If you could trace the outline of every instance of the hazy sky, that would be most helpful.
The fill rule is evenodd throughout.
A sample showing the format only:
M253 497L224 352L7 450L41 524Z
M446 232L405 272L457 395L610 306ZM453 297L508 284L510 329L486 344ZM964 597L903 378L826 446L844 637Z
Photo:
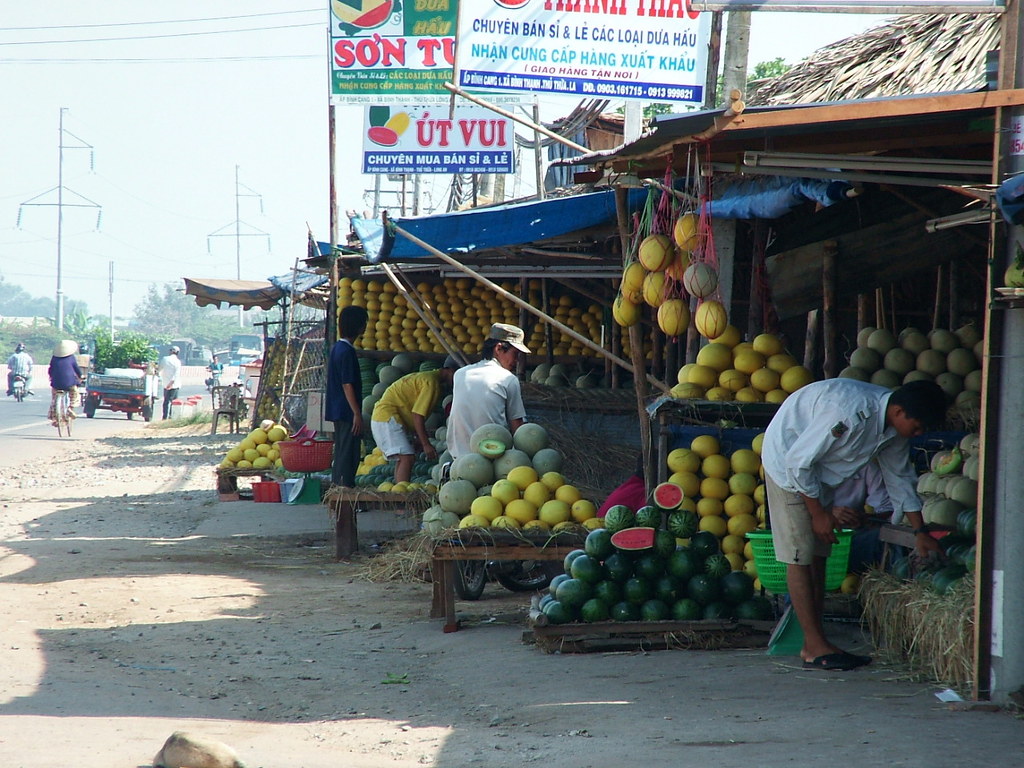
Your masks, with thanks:
M55 296L57 281L57 196L61 107L64 111L64 217L60 250L65 298L86 301L92 314L107 314L109 263L114 262L114 315L127 315L152 283L181 283L181 277L234 278L240 252L242 278L259 280L288 271L305 254L307 225L319 240L329 239L327 115L328 91L327 2L186 0L160 5L129 0L78 0L72 3L27 3L22 0L0 1L0 276L36 296ZM763 13L753 13L750 64L780 57L793 64L820 47L885 21L881 16ZM337 108L339 211L369 209L373 178L358 173L362 108ZM433 177L423 206L444 206L449 177ZM573 100L549 98L542 102L543 118L552 119L572 111ZM529 173L508 195L531 195L533 174ZM236 203L243 236L235 238ZM241 185L236 198L236 165Z

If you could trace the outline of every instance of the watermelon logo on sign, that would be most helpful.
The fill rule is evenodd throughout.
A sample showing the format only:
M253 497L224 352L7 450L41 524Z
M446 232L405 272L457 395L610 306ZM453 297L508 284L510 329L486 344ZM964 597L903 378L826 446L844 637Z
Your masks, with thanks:
M494 0L495 4L503 8L514 10L524 7L531 1L529 0Z
M357 31L371 29L381 26L388 20L393 10L396 12L400 10L398 3L391 0L331 0L332 13L342 22L341 26L343 30L347 27L352 28Z
M369 108L369 122L370 126L367 132L367 136L371 141L379 146L390 147L395 146L401 136L408 128L411 122L410 118L407 112L402 111L392 115L390 107L382 106L375 106Z

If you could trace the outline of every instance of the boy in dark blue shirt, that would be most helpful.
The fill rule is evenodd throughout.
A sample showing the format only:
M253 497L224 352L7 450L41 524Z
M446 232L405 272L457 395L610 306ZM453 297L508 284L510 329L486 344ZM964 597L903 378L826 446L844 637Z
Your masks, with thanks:
M341 337L332 348L328 359L326 392L325 419L334 423L334 449L332 475L332 484L355 487L355 473L360 457L360 440L363 430L361 376L354 341L364 333L368 320L368 313L363 307L348 306L342 309L339 319L339 330Z

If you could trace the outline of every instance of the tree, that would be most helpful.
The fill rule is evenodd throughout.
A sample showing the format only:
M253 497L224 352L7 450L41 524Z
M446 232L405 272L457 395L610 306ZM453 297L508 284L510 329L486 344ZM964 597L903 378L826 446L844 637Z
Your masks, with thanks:
M783 75L791 69L792 65L786 64L781 57L777 57L776 59L756 64L748 79L751 80L758 80L777 77Z
M154 341L163 343L175 338L192 338L202 345L213 346L224 341L237 331L238 326L232 314L223 313L211 306L199 307L191 297L176 289L172 283L161 286L151 285L144 299L136 305L131 325L135 332L148 336Z

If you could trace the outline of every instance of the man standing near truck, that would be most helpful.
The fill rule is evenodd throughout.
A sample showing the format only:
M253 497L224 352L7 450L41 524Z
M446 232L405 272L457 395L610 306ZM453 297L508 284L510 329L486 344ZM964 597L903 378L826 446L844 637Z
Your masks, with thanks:
M159 360L159 374L164 391L162 416L165 420L169 418L171 403L178 396L180 385L181 362L178 356L180 352L179 347L171 345L167 355Z

